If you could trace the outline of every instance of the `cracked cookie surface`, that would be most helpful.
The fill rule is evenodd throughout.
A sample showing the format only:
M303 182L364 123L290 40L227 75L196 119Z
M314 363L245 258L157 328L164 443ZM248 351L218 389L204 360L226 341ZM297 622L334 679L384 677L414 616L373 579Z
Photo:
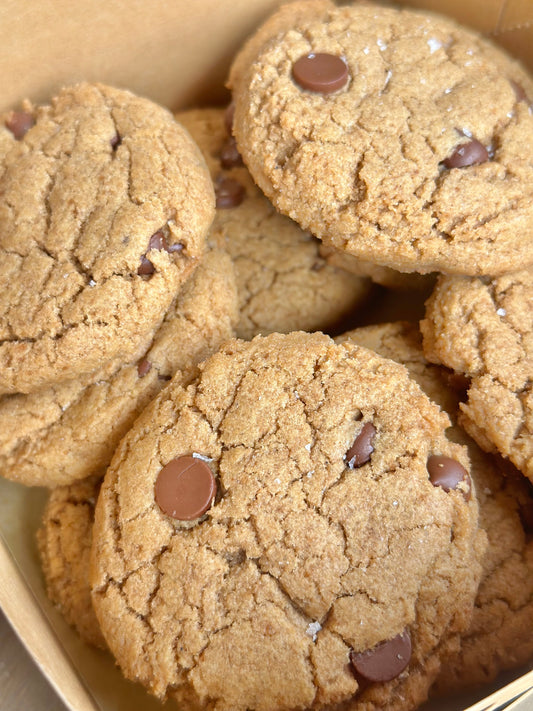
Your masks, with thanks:
M140 681L161 698L169 694L190 709L285 709L336 704L351 699L365 709L379 709L383 697L400 699L395 690L409 683L411 666L416 676L420 660L433 657L444 636L451 642L468 625L480 573L477 506L465 478L448 491L431 483L427 468L430 455L443 454L469 467L463 448L446 440L444 430L450 422L398 365L354 344L336 345L324 334L294 333L231 341L202 365L196 378L178 375L144 411L119 446L104 479L96 510L91 563L93 602L104 636L126 676ZM209 509L196 521L178 521L162 512L153 490L162 472L178 458L191 455L215 476L217 493ZM407 631L412 641L411 665L396 678L360 690L349 659ZM354 469L346 462L364 429L375 429L370 456Z
M98 84L82 84L63 89L49 106L29 107L34 124L19 138L2 124L0 173L0 393L27 392L94 371L111 359L132 360L152 337L176 293L204 253L205 237L214 212L214 197L210 177L201 154L188 135L165 109L130 93Z
M27 394L6 395L0 398L0 471L3 476L23 484L53 487L67 484L90 475L96 470L107 466L118 443L141 411L168 382L177 370L189 369L219 348L222 343L233 336L238 317L237 291L231 259L223 250L214 249L208 251L193 274L182 287L145 353L135 362L122 365L110 373L102 372L94 384L82 378Z
M223 109L200 109L177 114L176 119L187 128L205 156L215 184L223 178L235 181L245 190L241 200L230 206L217 208L209 239L228 251L234 263L239 295L240 318L236 331L237 337L249 339L260 333L280 332L285 333L295 330L320 331L334 330L338 323L356 310L364 301L370 289L369 279L329 265L319 254L320 242L303 230L294 222L278 213L253 182L249 173L239 160L238 153L231 156L233 163L222 165L224 152L231 143L225 125L225 115Z
M480 510L479 525L487 533L488 545L482 562L483 570L470 627L461 637L460 648L444 661L431 693L442 695L462 689L489 683L502 671L521 667L533 658L533 639L530 632L533 627L533 488L514 467L500 457L483 452L458 425L454 425L448 432L449 438L467 446L471 463L471 473ZM461 392L450 385L449 373L444 369L427 361L422 351L422 337L414 324L390 323L355 330L343 335L354 342L405 365L412 376L427 394L456 420Z
M498 451L533 481L533 271L526 270L492 279L448 277L440 277L435 289L426 303L426 318L420 323L424 341L424 351L428 360L441 363L470 379L467 402L461 404L461 424L484 450Z
M400 271L439 272L475 275L505 273L532 263L533 118L528 107L533 95L533 82L520 65L480 36L442 17L360 3L339 7L326 0L311 0L285 5L253 35L234 61L229 80L236 104L234 132L240 151L256 182L279 209L335 249ZM347 79L335 92L324 94L317 85L310 89L299 84L295 64L303 58L327 53L346 65Z

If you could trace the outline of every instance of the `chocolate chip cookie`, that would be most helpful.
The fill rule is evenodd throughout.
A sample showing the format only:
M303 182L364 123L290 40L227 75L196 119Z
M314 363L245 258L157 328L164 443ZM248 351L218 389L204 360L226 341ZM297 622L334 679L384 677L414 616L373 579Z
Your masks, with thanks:
M481 447L488 451L498 451L533 481L533 271L525 270L493 279L450 277L441 277L426 305L426 317L421 323L426 357L431 361L441 363L470 379L467 402L461 404L460 422Z
M533 97L533 81L521 66L487 40L445 18L410 10L355 3L338 7L328 0L306 0L285 5L253 35L234 61L229 80L235 101L234 133L240 151L256 182L281 212L289 216L333 248L372 263L407 272L440 272L469 275L500 274L533 264L533 117L528 107Z
M95 514L92 555L93 604L104 635L126 677L138 679L159 697L173 696L186 708L249 709L316 708L349 700L365 709L383 708L383 700L401 699L403 690L416 685L424 659L435 674L441 648L450 645L468 625L480 573L477 510L464 449L443 436L449 419L426 397L403 367L353 344L335 345L327 335L297 333L231 341L201 365L198 377L179 376L146 408L119 446L104 479Z
M370 280L329 265L319 254L320 242L290 219L280 215L254 184L225 125L229 114L220 109L199 109L178 114L177 118L189 131L203 152L213 177L217 199L217 208L209 239L227 250L233 259L238 287L240 318L236 331L239 337L249 339L258 333L287 332L294 330L309 330L338 331L338 325L361 306L370 291Z
M199 266L181 289L149 347L136 362L125 364L110 373L101 372L97 382L91 384L81 378L28 394L9 395L0 398L0 471L3 476L27 485L55 486L69 484L107 466L119 441L145 406L168 382L176 370L192 368L233 336L238 317L237 292L231 259L223 250L209 250Z
M470 627L461 637L460 648L445 660L432 692L441 695L490 682L502 671L520 667L533 658L533 537L533 489L520 473L501 458L483 452L456 423L447 433L451 439L467 446L471 463L471 474L480 508L480 525L487 534L488 546L483 561L483 572ZM415 325L406 323L391 323L354 330L342 336L403 364L426 393L455 419L462 390L446 369L428 362L423 355L421 335Z
M43 513L42 522L37 534L39 553L48 596L69 624L74 627L85 642L102 648L106 647L92 604L89 584L90 556L94 511L103 473L96 475L68 486L56 488L50 495Z
M131 361L145 349L179 289L204 253L205 237L214 213L213 189L205 163L195 144L167 110L125 91L98 84L81 84L63 89L49 106L27 107L27 124L10 114L1 122L2 144L0 158L0 393L28 392L92 372L111 360Z

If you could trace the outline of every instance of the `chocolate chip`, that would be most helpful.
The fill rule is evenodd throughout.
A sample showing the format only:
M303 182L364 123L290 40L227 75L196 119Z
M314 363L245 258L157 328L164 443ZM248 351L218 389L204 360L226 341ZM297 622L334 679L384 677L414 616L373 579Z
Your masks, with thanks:
M473 138L469 141L461 144L455 148L451 155L442 161L443 165L449 169L456 168L460 168L483 163L489 161L489 151L478 140Z
M373 649L358 653L350 651L350 661L355 675L373 683L390 681L398 676L408 666L411 656L411 641L409 632L405 631L392 639L380 643Z
M348 67L342 58L338 56L326 53L312 53L299 58L294 64L292 70L292 74L295 81L304 89L319 93L326 94L332 93L342 88L348 82Z
M170 253L181 251L183 249L183 245L179 243L168 245L164 234L160 229L150 237L147 252L151 250L164 250ZM145 276L151 275L155 272L155 268L150 260L145 255L141 255L141 263L137 271L138 275Z
M223 176L218 176L215 181L216 208L220 209L224 209L236 207L242 203L245 195L245 188L237 181L235 179Z
M13 111L6 120L5 125L8 130L10 130L16 140L21 140L30 128L34 127L35 121L33 115L25 111Z
M371 422L366 422L363 426L360 432L347 452L346 451L345 459L349 468L353 469L361 466L370 460L370 457L374 450L373 441L376 433L376 429Z
M146 359L142 359L138 364L137 366L137 370L139 378L143 378L151 370L152 366L151 362Z
M465 482L468 486L467 491L462 491L467 500L470 500L471 490L470 478L465 468L457 461L449 457L441 455L431 455L427 461L427 468L431 483L435 486L439 486L447 492L457 489L459 484Z
M225 129L228 135L232 136L233 125L235 110L235 104L232 100L227 107L224 114L224 123Z
M155 485L155 500L165 514L179 520L193 520L198 518L210 508L215 497L216 491L216 481L210 468L203 460L190 456L182 456L172 460L162 468L158 475Z
M220 162L222 167L226 169L242 166L243 162L242 157L238 150L235 138L229 137L223 146L220 153Z
M121 144L122 140L121 135L117 134L110 140L111 147L113 151L117 149L120 144Z

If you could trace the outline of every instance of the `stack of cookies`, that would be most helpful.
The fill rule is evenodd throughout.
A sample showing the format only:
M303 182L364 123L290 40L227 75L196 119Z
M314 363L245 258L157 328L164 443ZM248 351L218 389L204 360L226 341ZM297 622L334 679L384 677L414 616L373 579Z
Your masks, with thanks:
M0 472L22 484L47 486L52 490L37 537L48 594L85 641L109 650L125 675L161 698L173 697L181 709L278 711L300 709L413 711L429 697L489 681L533 660L533 118L533 82L522 67L476 34L440 17L363 3L337 6L327 0L303 0L285 5L250 38L235 59L228 79L234 100L229 108L198 108L173 115L125 91L87 83L64 89L47 107L26 106L6 116L0 131L1 325L4 334L0 348ZM375 304L386 291L399 304L427 299L423 320L393 322Z

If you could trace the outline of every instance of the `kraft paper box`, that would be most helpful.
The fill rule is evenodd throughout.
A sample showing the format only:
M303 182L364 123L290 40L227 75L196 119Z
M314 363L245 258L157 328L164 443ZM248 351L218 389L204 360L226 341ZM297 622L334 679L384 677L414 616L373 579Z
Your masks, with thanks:
M19 105L25 97L35 102L46 101L63 85L81 80L99 81L126 88L175 109L228 100L223 85L231 59L245 37L278 5L278 0L62 0L0 0L0 112ZM172 701L163 706L138 686L124 680L109 655L85 646L46 599L34 540L46 494L42 489L28 489L0 478L0 605L39 666L72 711L116 711L177 709ZM412 0L411 6L438 11L486 33L509 50L533 71L533 0ZM425 711L460 711L528 670L520 670L475 694L426 704ZM495 709L533 684L531 674L522 676L511 690L505 690L496 706L487 699L475 709ZM533 696L524 705L519 708L533 709Z

